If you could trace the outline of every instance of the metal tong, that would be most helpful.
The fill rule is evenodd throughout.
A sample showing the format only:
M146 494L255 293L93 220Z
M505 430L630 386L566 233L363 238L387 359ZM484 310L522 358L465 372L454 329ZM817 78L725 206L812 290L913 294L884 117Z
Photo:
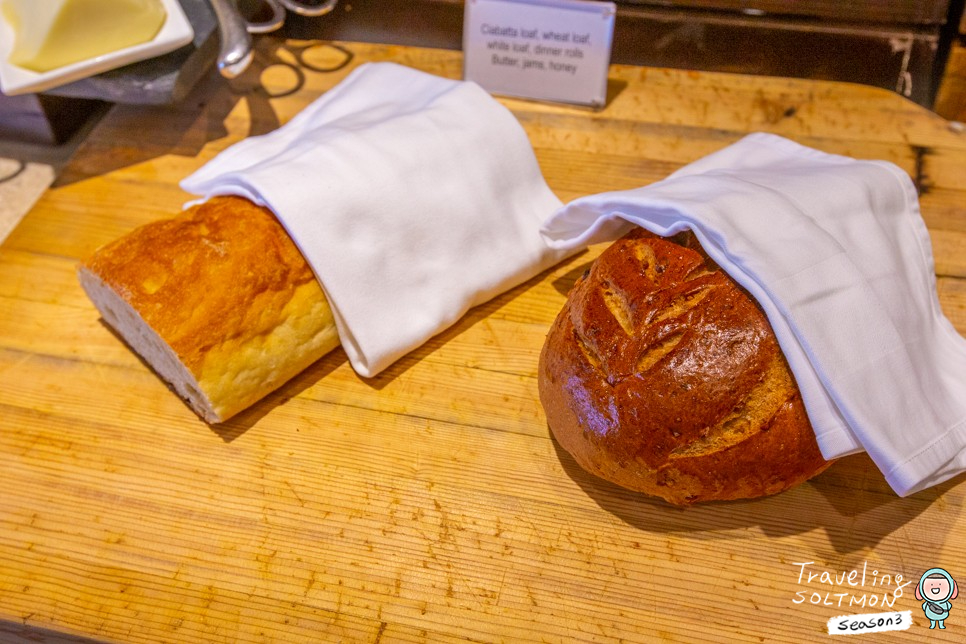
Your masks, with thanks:
M278 30L283 26L287 10L303 16L320 16L331 12L339 0L325 0L313 2L309 0L257 0L270 14L265 20L255 22L246 18L235 0L210 0L219 28L221 43L217 61L217 66L221 75L227 78L234 78L245 72L251 64L254 56L252 34L266 33Z

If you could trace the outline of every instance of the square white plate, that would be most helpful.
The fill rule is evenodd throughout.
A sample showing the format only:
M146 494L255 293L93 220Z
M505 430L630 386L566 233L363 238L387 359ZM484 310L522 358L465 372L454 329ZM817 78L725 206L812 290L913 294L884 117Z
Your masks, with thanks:
M13 46L14 30L0 15L0 91L9 96L43 91L122 66L164 54L191 42L194 37L194 31L178 0L161 0L168 16L154 40L41 73L36 72L11 64L9 58Z

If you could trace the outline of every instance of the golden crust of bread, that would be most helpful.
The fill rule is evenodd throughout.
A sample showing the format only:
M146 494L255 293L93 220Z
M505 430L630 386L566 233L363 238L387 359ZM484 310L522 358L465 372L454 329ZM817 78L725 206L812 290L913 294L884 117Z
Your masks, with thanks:
M323 291L304 258L272 213L240 197L215 197L175 217L145 225L96 251L80 268L81 281L107 321L209 422L223 421L262 398L339 344L334 320ZM194 382L180 382L180 369L161 367L169 350ZM159 339L164 346L149 347Z
M576 284L550 330L540 357L538 380L541 400L553 435L584 469L619 485L684 505L707 501L752 498L777 493L804 482L828 467L818 448L798 389L765 315L749 295L707 257L690 233L670 241L637 229L606 249Z

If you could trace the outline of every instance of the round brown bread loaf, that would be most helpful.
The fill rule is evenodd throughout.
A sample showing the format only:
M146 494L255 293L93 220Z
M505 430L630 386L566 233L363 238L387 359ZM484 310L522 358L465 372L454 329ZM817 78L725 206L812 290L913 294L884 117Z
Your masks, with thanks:
M816 443L800 394L768 321L753 299L706 256L690 232L668 240L637 229L606 249L573 288L548 334L539 363L539 392L553 435L584 469L621 486L663 498L676 505L757 497L778 493L807 480L827 467Z

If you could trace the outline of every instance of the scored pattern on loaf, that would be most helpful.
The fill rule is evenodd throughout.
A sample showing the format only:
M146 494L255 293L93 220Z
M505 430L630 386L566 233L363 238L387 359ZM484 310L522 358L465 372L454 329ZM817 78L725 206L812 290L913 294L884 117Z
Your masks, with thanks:
M634 334L633 313L630 309L627 299L614 289L612 284L607 282L601 291L601 295L607 308L623 330L626 335L630 336Z
M791 380L779 359L774 359L770 364L761 380L732 412L725 417L714 428L708 428L706 435L672 450L670 458L684 458L704 453L713 448L719 450L735 445L762 431L767 431L775 417L784 405L795 396L794 389L789 392Z
M632 373L642 373L648 371L674 350L685 336L679 325L661 325L660 323L687 315L721 284L714 281L715 271L709 270L702 261L689 267L683 282L673 282L674 275L664 276L668 262L661 263L651 245L632 245L625 264L633 264L633 271L620 273L620 284L606 275L598 275L601 285L591 296L598 297L623 334L624 338L609 338L607 343L612 351L601 351L592 335L600 337L599 323L589 327L575 326L575 340L590 364L604 372L606 381L613 386ZM638 356L631 370L624 368L614 369L618 362L607 358L602 354L615 352L615 347L623 355L627 354L628 345L638 345L631 351Z
M678 317L695 308L715 287L711 285L701 284L692 291L684 293L675 297L670 303L661 310L652 312L647 319L648 324L656 323L666 319Z
M573 336L577 345L589 364L596 370L603 370L602 362L600 357L590 346L581 334L574 330Z
M646 351L641 355L637 362L637 372L643 372L648 371L673 350L680 343L684 336L684 333L679 331L673 333L648 347Z
M681 328L695 326L685 316L707 316L709 311L699 305L717 289L726 287L719 269L710 269L703 260L688 269L682 282L674 281L650 243L630 246L635 271L621 273L621 282L602 274L597 291L606 308L625 336L611 346L630 345L621 347L620 352L638 355L632 372L613 372L607 367L616 361L604 359L593 347L590 338L575 329L577 344L592 367L603 371L607 385L613 388L630 375L645 376L663 360L673 360L675 351L687 337L689 332ZM760 378L729 411L714 424L699 428L691 441L671 449L667 455L668 459L692 457L713 449L720 450L736 444L767 428L776 414L793 394L791 380L781 361L781 356L776 354L761 373ZM672 434L678 437L682 432L672 429ZM692 332L691 342L699 340Z
M705 254L691 234L665 240L639 229L612 244L576 282L561 313L556 318L541 352L538 385L552 434L584 469L612 482L684 505L701 501L746 498L778 493L811 477L828 467L816 444L797 386L765 317L758 305Z

